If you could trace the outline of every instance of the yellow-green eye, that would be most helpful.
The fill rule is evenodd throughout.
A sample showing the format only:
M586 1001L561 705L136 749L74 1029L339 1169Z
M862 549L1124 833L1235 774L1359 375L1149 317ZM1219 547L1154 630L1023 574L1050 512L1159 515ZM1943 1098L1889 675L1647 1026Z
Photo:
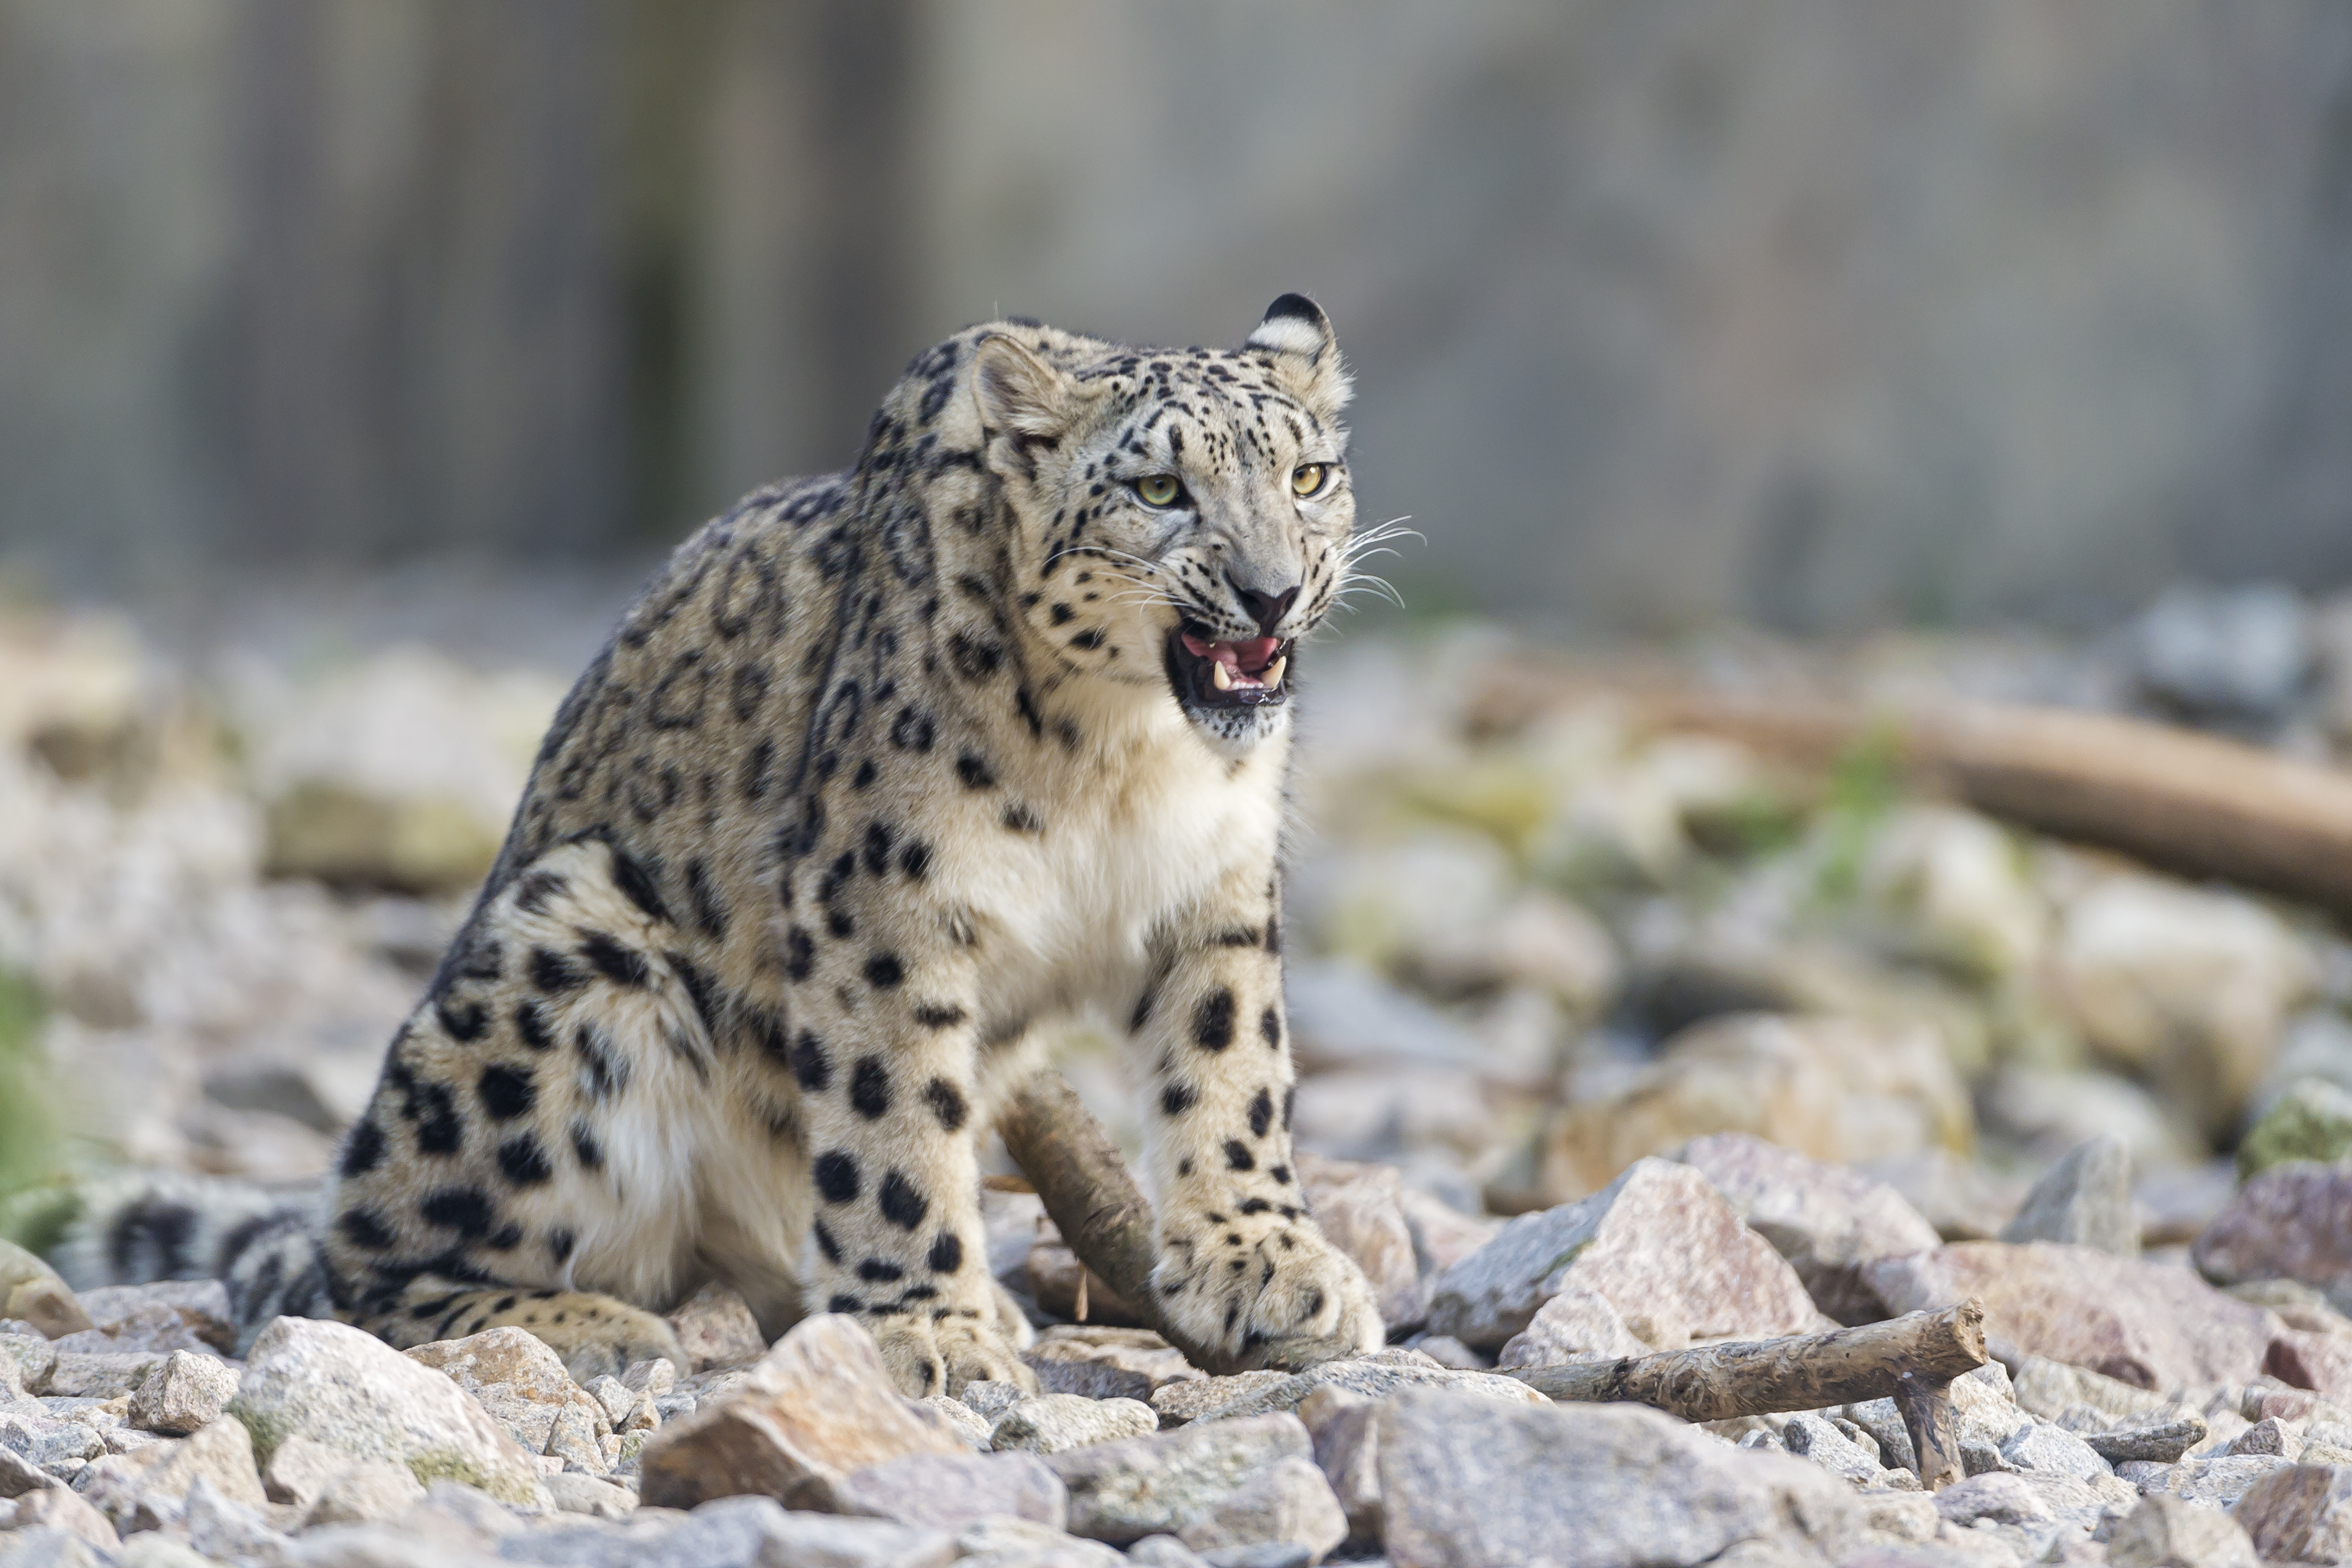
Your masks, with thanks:
M1302 498L1313 496L1324 488L1328 474L1328 465L1318 464L1305 464L1294 469L1291 478L1291 485L1295 495Z
M1134 489L1139 497L1148 505L1157 507L1164 507L1173 505L1182 496L1182 486L1174 476L1164 474L1156 474L1144 476L1134 483Z

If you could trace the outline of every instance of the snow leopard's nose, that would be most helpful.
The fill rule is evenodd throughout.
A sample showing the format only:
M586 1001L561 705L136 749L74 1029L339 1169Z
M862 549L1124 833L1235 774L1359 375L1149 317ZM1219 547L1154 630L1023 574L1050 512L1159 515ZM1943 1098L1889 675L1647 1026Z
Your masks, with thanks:
M1288 612L1298 597L1302 585L1296 583L1278 594L1272 594L1244 587L1234 581L1234 587L1245 610L1254 619L1262 635L1272 636L1275 628Z

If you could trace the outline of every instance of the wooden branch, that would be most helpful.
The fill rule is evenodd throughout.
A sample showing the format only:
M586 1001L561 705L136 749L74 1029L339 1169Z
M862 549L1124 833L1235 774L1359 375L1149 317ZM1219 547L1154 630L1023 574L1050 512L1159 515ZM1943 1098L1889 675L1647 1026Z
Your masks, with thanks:
M1815 1335L1724 1343L1618 1360L1507 1369L1507 1374L1557 1401L1644 1403L1695 1422L1801 1410L1893 1397L1911 1435L1922 1480L1932 1488L1959 1478L1958 1442L1948 1391L1950 1379L1987 1363L1983 1303L1973 1298L1958 1306Z
M1808 697L1729 697L1637 679L1615 683L1524 666L1499 671L1474 706L1479 720L1507 726L1577 697L1614 697L1650 728L1712 734L1745 743L1767 757L1818 768L1865 739L1883 738L1906 775L1989 813L2055 836L2118 850L2154 866L2195 877L2219 877L2352 917L2352 773L2176 727L2111 715L2017 705L1952 702L1880 707Z
M1015 1093L999 1117L997 1129L1076 1257L1193 1365L1215 1375L1269 1367L1299 1368L1349 1354L1353 1347L1329 1340L1271 1341L1242 1357L1232 1357L1185 1334L1159 1312L1160 1296L1150 1287L1156 1248L1152 1213L1129 1175L1116 1145L1058 1072L1042 1071Z
M1936 1490L1964 1477L1956 1413L1948 1395L1950 1377L1935 1377L1923 1373L1904 1372L1895 1378L1892 1399L1910 1437L1916 1460L1915 1470L1927 1489Z

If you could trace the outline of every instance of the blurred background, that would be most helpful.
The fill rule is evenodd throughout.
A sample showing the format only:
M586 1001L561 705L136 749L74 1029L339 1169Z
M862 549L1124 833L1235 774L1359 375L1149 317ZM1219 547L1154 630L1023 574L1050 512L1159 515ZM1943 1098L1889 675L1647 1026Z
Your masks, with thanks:
M1407 516L1424 537L1382 565L1407 609L1364 614L1314 655L1293 975L1309 1148L1398 1166L1410 1188L1465 1212L1559 1201L1692 1135L1735 1126L1884 1174L1948 1235L1991 1234L2056 1155L2100 1134L2128 1145L2150 1245L2179 1244L2228 1193L2251 1128L2280 1107L2352 1150L2352 956L2335 917L2258 878L2160 869L1939 794L1861 736L1825 762L1666 723L1622 695L1625 667L1778 701L2002 698L2200 727L2340 784L2352 734L2352 10L2326 0L0 0L0 1181L125 1161L295 1180L319 1173L494 849L554 700L660 551L756 483L847 463L897 368L945 332L1002 310L1130 340L1234 344L1286 289L1322 301L1359 375L1355 475L1367 521ZM1108 1113L1116 1070L1099 1040L1076 1071ZM1589 661L1580 685L1531 650L1567 644Z
M1644 632L1745 618L1795 631L2021 615L2079 623L2124 611L2178 574L2336 582L2352 562L2352 15L2325 0L1540 0L1140 3L698 0L6 0L0 4L0 561L47 591L168 596L240 570L379 566L458 550L542 568L634 561L766 477L846 463L878 395L914 350L999 308L1131 340L1234 343L1276 293L1302 287L1327 306L1360 374L1359 469L1367 505L1414 517L1435 547L1402 565L1421 604L1545 614Z

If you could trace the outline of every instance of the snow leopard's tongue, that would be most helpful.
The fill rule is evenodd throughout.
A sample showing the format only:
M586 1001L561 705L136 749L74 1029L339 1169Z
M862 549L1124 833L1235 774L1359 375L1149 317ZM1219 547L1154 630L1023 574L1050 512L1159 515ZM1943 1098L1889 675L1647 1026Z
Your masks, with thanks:
M1186 632L1181 640L1187 652L1217 666L1217 685L1223 689L1244 686L1271 686L1279 683L1282 673L1276 659L1282 640L1271 637L1211 642Z

